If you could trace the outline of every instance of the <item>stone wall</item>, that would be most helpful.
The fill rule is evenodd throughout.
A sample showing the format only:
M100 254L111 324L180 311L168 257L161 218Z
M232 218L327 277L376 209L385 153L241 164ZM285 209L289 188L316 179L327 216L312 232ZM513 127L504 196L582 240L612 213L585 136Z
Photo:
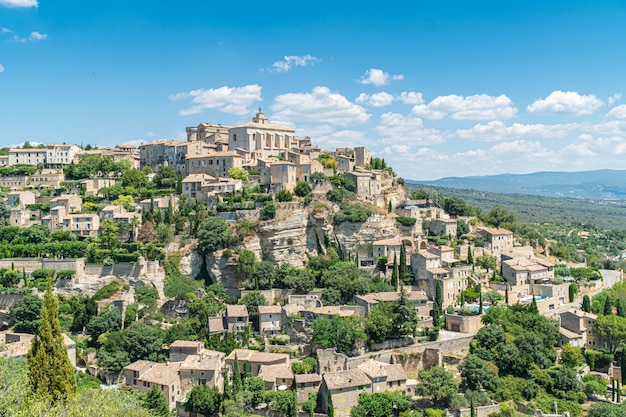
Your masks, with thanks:
M84 266L83 270L85 275L104 276L113 275L121 277L130 277L137 278L147 274L147 265L139 262L132 263L120 262L110 266L90 264ZM154 265L151 266L154 270Z
M47 269L53 269L57 272L64 270L75 270L77 278L84 274L85 266L85 258L63 259L33 258L4 258L0 260L0 268L5 268L9 269L13 268L21 272L23 271L30 275L34 270L46 268Z
M544 413L540 410L537 410L533 409L522 403L518 403L518 411L521 413L533 416L552 417L570 417L569 411L562 414L548 414Z
M469 345L475 336L471 335L461 338L437 342L432 342L397 348L392 350L388 350L376 352L369 352L363 355L352 357L336 352L332 349L317 349L318 367L322 372L333 372L348 369L354 369L371 358L384 363L401 363L405 372L412 373L440 362L444 355L451 353L464 355L469 352Z
M11 310L18 305L22 298L24 298L27 294L0 294L0 310Z
M492 405L488 405L475 407L476 417L488 417L492 413L496 413L500 412L500 404L494 404ZM455 417L471 417L471 408L466 409L462 409L456 412Z

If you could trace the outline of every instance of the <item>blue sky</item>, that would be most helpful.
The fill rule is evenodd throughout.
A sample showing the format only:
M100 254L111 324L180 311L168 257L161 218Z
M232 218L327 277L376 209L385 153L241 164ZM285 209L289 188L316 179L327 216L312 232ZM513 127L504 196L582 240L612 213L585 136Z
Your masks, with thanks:
M111 1L29 0L0 0L0 145L7 146L25 141L89 143L103 146L168 138L184 139L185 127L207 122L235 125L250 120L259 106L273 123L291 125L300 137L308 135L322 148L364 145L389 162L401 176L411 179L544 171L572 171L607 168L623 169L626 156L626 59L626 1L497 1L315 2Z

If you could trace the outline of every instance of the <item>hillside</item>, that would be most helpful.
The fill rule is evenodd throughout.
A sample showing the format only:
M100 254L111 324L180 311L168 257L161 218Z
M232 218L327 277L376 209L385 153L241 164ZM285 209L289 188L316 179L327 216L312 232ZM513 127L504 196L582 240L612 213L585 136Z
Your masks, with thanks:
M434 186L476 190L498 193L510 193L534 195L550 197L561 197L602 200L626 201L626 170L597 170L595 171L567 172L540 172L528 174L506 174L486 176L449 177L431 181L418 181L408 180L407 183L411 183Z
M468 189L464 189L407 183L407 186L412 192L423 188L431 189L447 197L455 196L464 199L467 203L480 207L485 211L496 205L502 206L516 213L518 220L522 222L537 223L553 222L559 224L582 223L591 223L605 229L611 229L626 230L626 202L612 202L593 200L586 200L575 198L559 198L517 193L499 193Z

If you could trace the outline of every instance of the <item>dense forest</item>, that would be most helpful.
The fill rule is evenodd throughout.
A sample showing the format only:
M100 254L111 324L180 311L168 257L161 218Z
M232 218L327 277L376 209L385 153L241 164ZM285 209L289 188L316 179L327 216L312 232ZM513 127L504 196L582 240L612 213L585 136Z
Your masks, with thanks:
M590 223L602 229L621 230L626 230L626 203L611 203L604 201L587 200L568 198L558 198L519 194L507 194L482 191L432 186L426 186L407 182L406 186L411 192L426 188L430 189L447 197L457 197L461 198L471 205L479 207L486 211L497 205L507 208L515 213L519 221L529 223L536 223L538 219L546 223L569 224L579 224Z

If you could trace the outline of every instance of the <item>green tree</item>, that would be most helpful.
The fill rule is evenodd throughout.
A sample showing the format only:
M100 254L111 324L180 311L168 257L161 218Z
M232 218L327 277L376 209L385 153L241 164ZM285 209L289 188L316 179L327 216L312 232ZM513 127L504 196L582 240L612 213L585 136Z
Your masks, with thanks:
M173 236L173 230L172 226L166 223L161 223L159 224L158 224L155 230L155 236L158 240L159 241L164 243L168 243L172 240Z
M563 344L560 359L560 363L564 366L571 368L577 368L584 363L584 357L581 348L573 346L567 343L568 344Z
M249 175L248 171L243 168L237 167L233 167L228 170L228 176L231 178L235 179L240 180L245 183L249 181Z
M166 417L170 415L169 405L167 400L163 393L157 384L153 384L151 390L145 396L143 403L146 408L151 411L151 413L158 417Z
M195 385L189 394L188 400L185 404L185 410L189 412L200 413L207 416L217 415L221 409L222 401L222 396L217 387L210 387L204 384L199 385Z
M435 298L433 308L433 327L439 327L439 321L443 311L442 308L443 301L442 288L442 284L440 280L437 280L436 283L435 294Z
M455 381L453 373L447 370L442 366L434 366L427 370L423 369L418 372L418 379L420 383L417 388L418 393L423 396L430 399L435 405L447 405L448 401L458 392L458 383Z
M609 297L606 297L603 310L603 314L605 315L609 315L613 314L612 307L612 305Z
M58 317L58 303L52 292L52 285L48 282L41 311L41 322L39 329L32 342L32 347L28 354L28 380L33 391L38 397L47 399L53 403L64 400L72 396L76 390L76 380L73 367L69 359Z
M391 280L391 284L394 289L397 289L399 284L399 270L397 262L397 257L394 253L394 259L392 273Z
M379 304L370 309L364 322L365 331L369 337L369 341L373 343L382 343L390 336L393 330L393 306L388 303L379 303Z
M244 250L238 258L237 269L239 273L243 274L246 279L250 279L251 277L255 275L257 262L254 252L248 250ZM258 282L257 280L255 289L258 290Z
M511 211L499 205L495 205L488 213L485 219L487 223L492 225L498 227L506 223L514 223L516 220L515 214Z
M110 220L105 220L102 224L100 228L100 235L99 239L103 248L111 250L119 246L120 244L118 237L119 231L119 227L114 221Z
M207 254L218 250L225 247L229 244L232 234L231 230L225 219L219 216L211 216L203 222L198 232L198 247L203 254Z
M615 353L620 344L626 341L626 318L614 315L600 315L597 319L593 327L594 333L602 338L608 345L612 353Z
M411 284L413 280L413 276L409 269L407 265L407 260L406 247L404 242L402 242L400 251L399 264L399 277L402 282L407 285Z
M267 301L261 293L257 291L252 291L244 296L239 300L239 304L246 305L247 307L250 321L253 323L254 328L258 330L259 326L258 319L259 319L258 310L258 306L267 306Z
M622 317L626 317L626 307L625 302L618 298L616 301L616 311L618 316Z
M311 185L307 182L302 181L298 181L294 189L295 196L296 195L300 197L304 197L310 194L312 190L312 189Z
M242 392L243 387L242 384L241 372L237 354L235 356L233 363L232 387L232 391L235 396Z
M400 289L400 300L394 307L393 323L394 333L399 336L410 336L414 335L417 329L419 317L415 308L411 301L408 299L408 295L402 286Z
M109 308L103 310L96 316L92 317L85 327L91 336L92 345L96 344L100 335L112 331L116 331L120 329L122 320L120 310L110 305Z
M575 283L571 283L568 288L569 301L570 303L574 302L576 295L577 291L578 293L578 288L576 284Z
M42 305L43 303L41 299L35 295L30 294L22 298L13 312L16 322L14 331L33 334L37 333L40 325L40 320Z
M465 388L471 390L480 390L482 389L495 390L497 382L498 372L497 367L490 362L482 359L478 356L474 354L469 354L458 367L461 374L462 382Z

